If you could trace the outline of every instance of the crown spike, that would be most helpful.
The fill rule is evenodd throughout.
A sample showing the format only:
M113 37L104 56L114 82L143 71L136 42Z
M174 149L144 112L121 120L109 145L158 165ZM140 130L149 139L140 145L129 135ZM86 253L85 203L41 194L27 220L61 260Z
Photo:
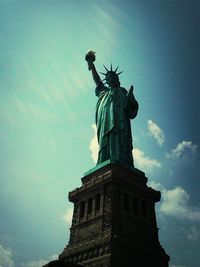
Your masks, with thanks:
M106 76L106 74L102 72L98 72L100 73L105 76Z
M116 73L119 67L119 65L115 70L114 72Z
M111 65L110 71L113 71L112 66L112 62Z
M122 71L118 73L115 74L119 75L124 72Z
M106 65L103 65L107 72L110 71L104 66Z

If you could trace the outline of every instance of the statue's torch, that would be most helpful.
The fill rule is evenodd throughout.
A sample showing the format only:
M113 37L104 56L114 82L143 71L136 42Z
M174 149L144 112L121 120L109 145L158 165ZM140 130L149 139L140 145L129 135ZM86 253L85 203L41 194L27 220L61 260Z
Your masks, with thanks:
M85 56L85 60L87 61L88 65L88 69L91 70L91 65L93 64L90 64L94 62L96 58L95 53L97 53L91 50L89 51L88 52Z

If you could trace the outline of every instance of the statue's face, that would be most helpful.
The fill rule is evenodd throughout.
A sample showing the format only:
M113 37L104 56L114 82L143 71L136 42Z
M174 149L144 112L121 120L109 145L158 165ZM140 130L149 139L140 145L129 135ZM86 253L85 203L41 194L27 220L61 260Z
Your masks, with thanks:
M106 75L106 81L109 86L118 86L119 84L119 79L117 74L113 72L108 72Z

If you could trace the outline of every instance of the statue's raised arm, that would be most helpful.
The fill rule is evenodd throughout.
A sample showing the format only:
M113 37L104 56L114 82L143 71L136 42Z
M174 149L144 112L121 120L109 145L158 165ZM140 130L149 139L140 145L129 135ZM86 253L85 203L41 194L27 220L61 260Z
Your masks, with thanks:
M101 81L101 80L97 71L93 62L94 62L96 58L95 56L95 52L94 51L90 51L86 54L85 58L86 62L87 60L88 66L89 71L93 71L92 72L93 79L96 85L98 85Z
M117 69L113 70L111 65L110 71L104 66L106 73L100 73L106 76L101 82L101 80L93 62L95 61L96 57L94 51L90 51L86 54L85 58L88 64L88 68L92 71L93 78L96 85L96 89L95 91L98 98L96 109L96 115L97 137L99 145L98 161L97 164L103 163L108 160L112 163L116 162L120 162L128 166L133 166L132 144L132 140L131 127L130 120L135 118L137 114L138 110L138 103L135 98L133 92L133 86L131 86L129 92L124 88L120 86L119 75L121 72L117 73ZM105 84L102 82L105 81Z

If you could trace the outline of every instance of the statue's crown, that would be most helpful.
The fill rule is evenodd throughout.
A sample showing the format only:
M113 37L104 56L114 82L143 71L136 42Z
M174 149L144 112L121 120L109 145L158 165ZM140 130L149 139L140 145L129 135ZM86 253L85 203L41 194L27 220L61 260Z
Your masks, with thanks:
M112 65L112 64L111 62L111 66L109 71L108 68L107 68L103 65L106 71L106 73L99 72L105 76L105 78L101 81L104 81L104 79L107 83L107 79L109 75L117 76L117 77L124 71L122 71L118 73L117 72L117 71L119 67L117 67L114 71Z

